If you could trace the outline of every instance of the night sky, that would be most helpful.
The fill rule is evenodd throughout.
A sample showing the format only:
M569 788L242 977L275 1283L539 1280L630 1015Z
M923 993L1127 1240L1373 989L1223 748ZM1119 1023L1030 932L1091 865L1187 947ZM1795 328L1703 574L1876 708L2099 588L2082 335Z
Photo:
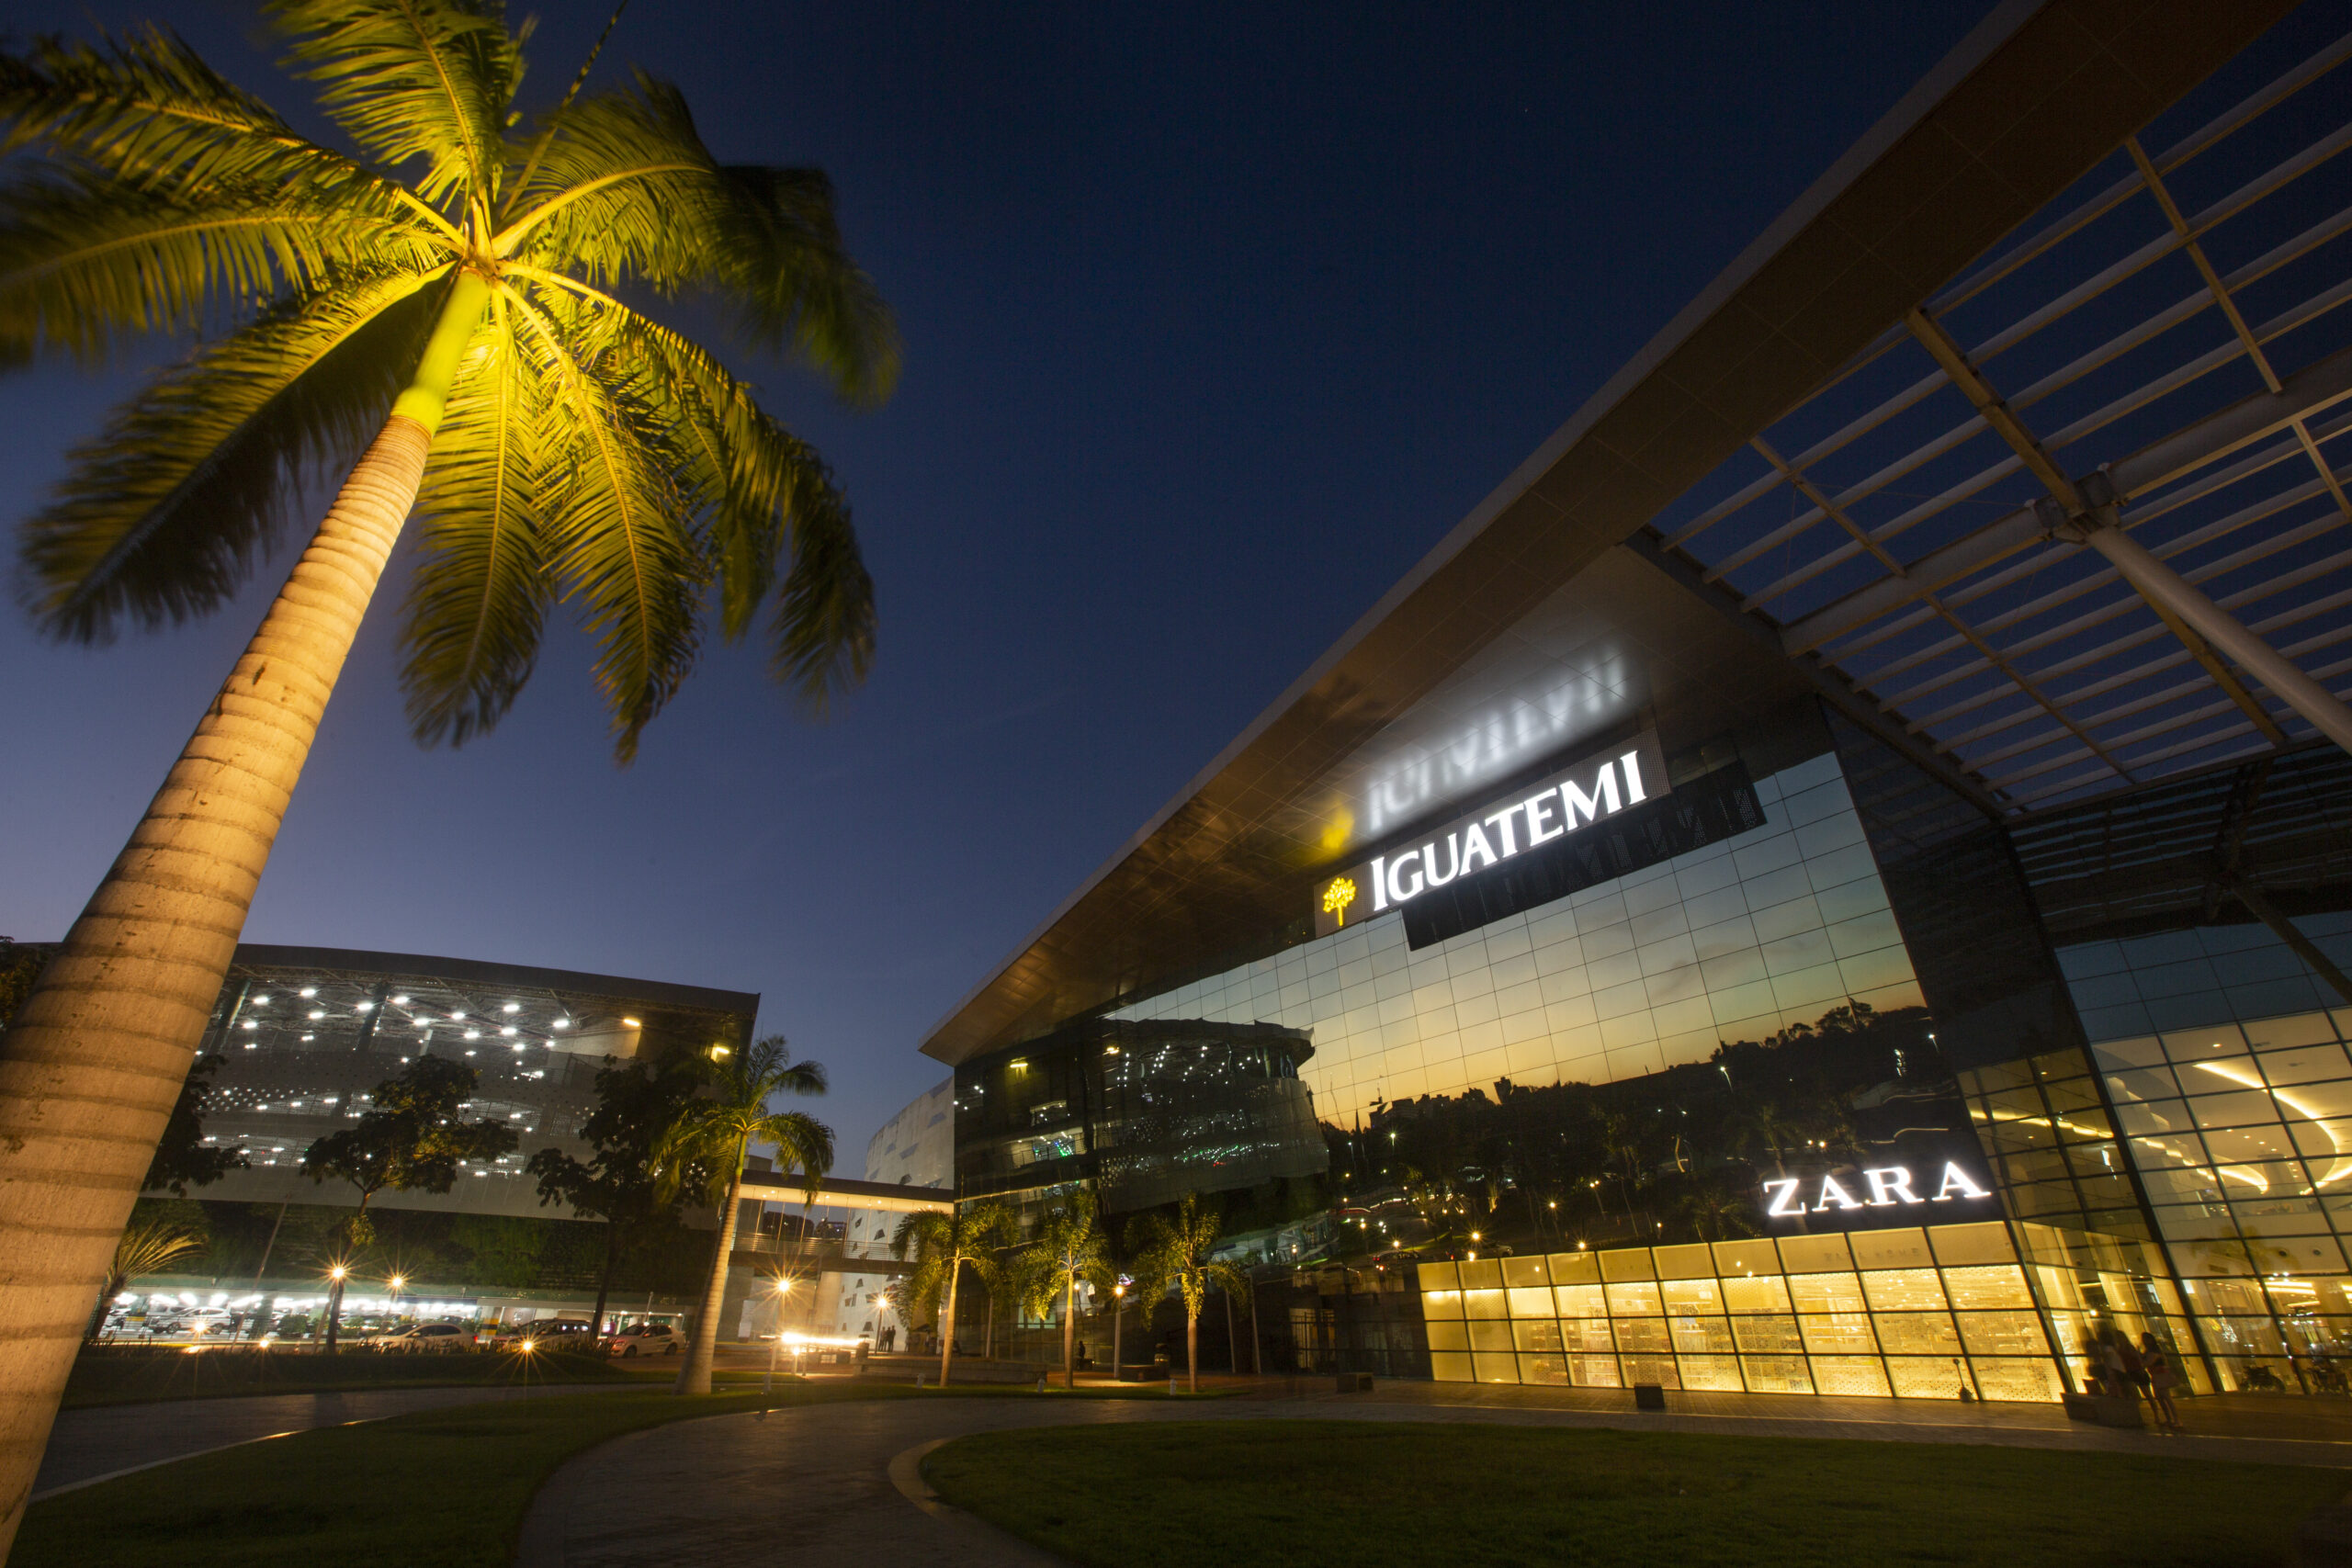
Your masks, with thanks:
M247 940L476 957L762 992L761 1025L831 1067L843 1173L861 1174L867 1134L945 1071L915 1049L928 1029L1929 68L1988 8L1971 3L1670 6L745 5L634 0L599 73L639 67L680 83L722 160L820 165L834 177L850 246L894 305L907 344L902 388L879 412L846 412L789 365L732 358L833 464L854 503L880 602L880 658L870 683L828 723L808 725L763 677L759 649L717 649L619 772L575 636L551 638L532 686L499 731L460 751L421 751L405 735L392 659L400 562L346 670L248 924ZM119 847L292 559L289 547L228 612L175 632L88 650L40 644L11 601L0 609L7 721L0 755L0 932L25 941L61 936ZM0 503L13 525L136 371L94 378L61 365L0 382ZM0 5L9 31L159 19L322 136L242 6ZM559 94L608 10L552 6L530 49L529 103Z

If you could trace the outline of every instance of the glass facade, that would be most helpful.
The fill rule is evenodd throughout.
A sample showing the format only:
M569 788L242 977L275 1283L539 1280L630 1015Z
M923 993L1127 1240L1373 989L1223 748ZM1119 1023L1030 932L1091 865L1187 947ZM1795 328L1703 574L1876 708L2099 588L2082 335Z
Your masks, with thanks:
M1963 1390L1988 1401L2055 1402L2061 1391L2045 1324L2005 1224L1992 1223L1427 1263L1419 1269L1432 1374L1437 1381L1611 1388L1651 1382L1668 1389L1957 1399Z
M317 1186L299 1173L310 1144L364 1113L372 1092L420 1054L436 1054L476 1067L480 1080L471 1113L509 1122L522 1140L513 1153L469 1164L451 1193L381 1193L378 1204L560 1217L565 1210L542 1206L526 1164L540 1147L560 1146L585 1158L576 1130L595 1107L594 1079L606 1063L743 1041L752 1026L757 997L564 973L401 955L248 946L239 949L199 1050L221 1058L202 1104L207 1145L246 1148L250 1166L203 1190L203 1197L236 1201L343 1202L348 1190Z
M1114 1018L1270 1021L1313 1034L1314 1059L1300 1069L1325 1120L1345 1125L1384 1102L1485 1089L1498 1081L1611 1083L1710 1058L1724 1040L1760 1039L1857 1000L1883 1012L1920 1004L1919 989L1837 758L1826 751L1757 780L1765 826L1415 951L1400 919L1376 919L1125 1006Z
M1298 1066L1314 1053L1306 1034L1276 1025L1187 1020L1132 1022L1095 1020L958 1067L955 1078L955 1142L958 1196L1027 1199L1082 1181L1092 1184L1106 1213L1131 1211L1172 1201L1188 1193L1215 1192L1324 1172L1328 1150Z

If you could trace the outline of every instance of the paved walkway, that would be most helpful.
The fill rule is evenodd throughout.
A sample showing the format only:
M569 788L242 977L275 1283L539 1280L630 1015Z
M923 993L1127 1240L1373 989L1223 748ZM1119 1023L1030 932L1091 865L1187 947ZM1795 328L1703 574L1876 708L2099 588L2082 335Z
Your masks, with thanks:
M469 1386L277 1394L90 1407L62 1412L53 1428L35 1485L33 1499L118 1474L226 1447L310 1428L373 1420L428 1409L529 1397L544 1397L630 1386L631 1385L544 1385L529 1388Z
M1348 1395L1286 1390L1270 1379L1244 1397L1211 1403L1002 1398L837 1404L707 1419L635 1434L574 1459L540 1493L526 1523L517 1568L635 1568L690 1562L709 1568L774 1563L780 1509L790 1504L795 1560L810 1564L888 1562L897 1568L1038 1568L1056 1561L931 1499L918 1473L921 1453L955 1436L1044 1425L1296 1418L1615 1427L1713 1433L2091 1450L2352 1468L2352 1445L2313 1438L2197 1436L2177 1438L2043 1420L2029 1407L1921 1406L1916 1402L1724 1396L1744 1408L1670 1410L1664 1415L1477 1398L1518 1391L1464 1389L1470 1397L1446 1397L1434 1384L1383 1384L1378 1393Z

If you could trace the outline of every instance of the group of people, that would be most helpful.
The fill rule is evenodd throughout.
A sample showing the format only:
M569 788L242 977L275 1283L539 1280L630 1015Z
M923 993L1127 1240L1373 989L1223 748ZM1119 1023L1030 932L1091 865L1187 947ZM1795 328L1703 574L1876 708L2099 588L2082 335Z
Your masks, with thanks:
M2158 1430L2177 1434L2183 1429L2170 1392L2181 1383L2180 1371L2167 1349L2150 1333L2143 1332L2136 1348L2127 1334L2103 1325L2093 1337L2087 1375L2090 1393L2133 1400L2147 1398L2154 1408Z

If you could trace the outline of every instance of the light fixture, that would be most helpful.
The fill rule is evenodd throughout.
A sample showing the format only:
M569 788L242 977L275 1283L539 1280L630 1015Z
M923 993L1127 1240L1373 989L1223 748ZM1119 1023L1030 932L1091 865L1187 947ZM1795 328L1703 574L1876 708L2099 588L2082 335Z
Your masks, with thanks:
M312 1010L307 1015L309 1019L315 1021L323 1019L326 1015L323 1010Z
M481 1039L481 1032L476 1030L469 1030L464 1032L464 1038L469 1042Z
M724 1058L731 1055L730 1049L723 1044L714 1044L709 1051L713 1059L719 1059Z
M502 1036L511 1038L516 1036L518 1032L515 1026L509 1025L502 1028L500 1032Z
M271 998L266 995L262 995L252 998L253 1005L265 1006L269 1004Z
M243 1023L243 1028L247 1031L256 1031L258 1027L257 1022L251 1021L247 1021Z
M407 1006L412 999L406 993L390 998L394 1006Z
M558 1019L551 1023L550 1027L555 1030L561 1030L569 1027L570 1021L566 1019Z
M301 998L308 999L315 998L318 994L316 987L300 988L299 994Z
M508 1014L513 1014L520 1011L520 1003L511 1001L503 1005L503 1011Z
M363 1012L372 1010L375 1005L373 1001L364 1000L356 1004L356 1010Z
M626 1027L632 1028L641 1028L640 1021L637 1018L625 1016L621 1021Z
M333 1267L330 1270L331 1279L337 1281L343 1280L346 1275L346 1268L339 1264Z
M388 1282L391 1290L397 1291L402 1288L406 1282L403 1275L395 1275L390 1277Z

